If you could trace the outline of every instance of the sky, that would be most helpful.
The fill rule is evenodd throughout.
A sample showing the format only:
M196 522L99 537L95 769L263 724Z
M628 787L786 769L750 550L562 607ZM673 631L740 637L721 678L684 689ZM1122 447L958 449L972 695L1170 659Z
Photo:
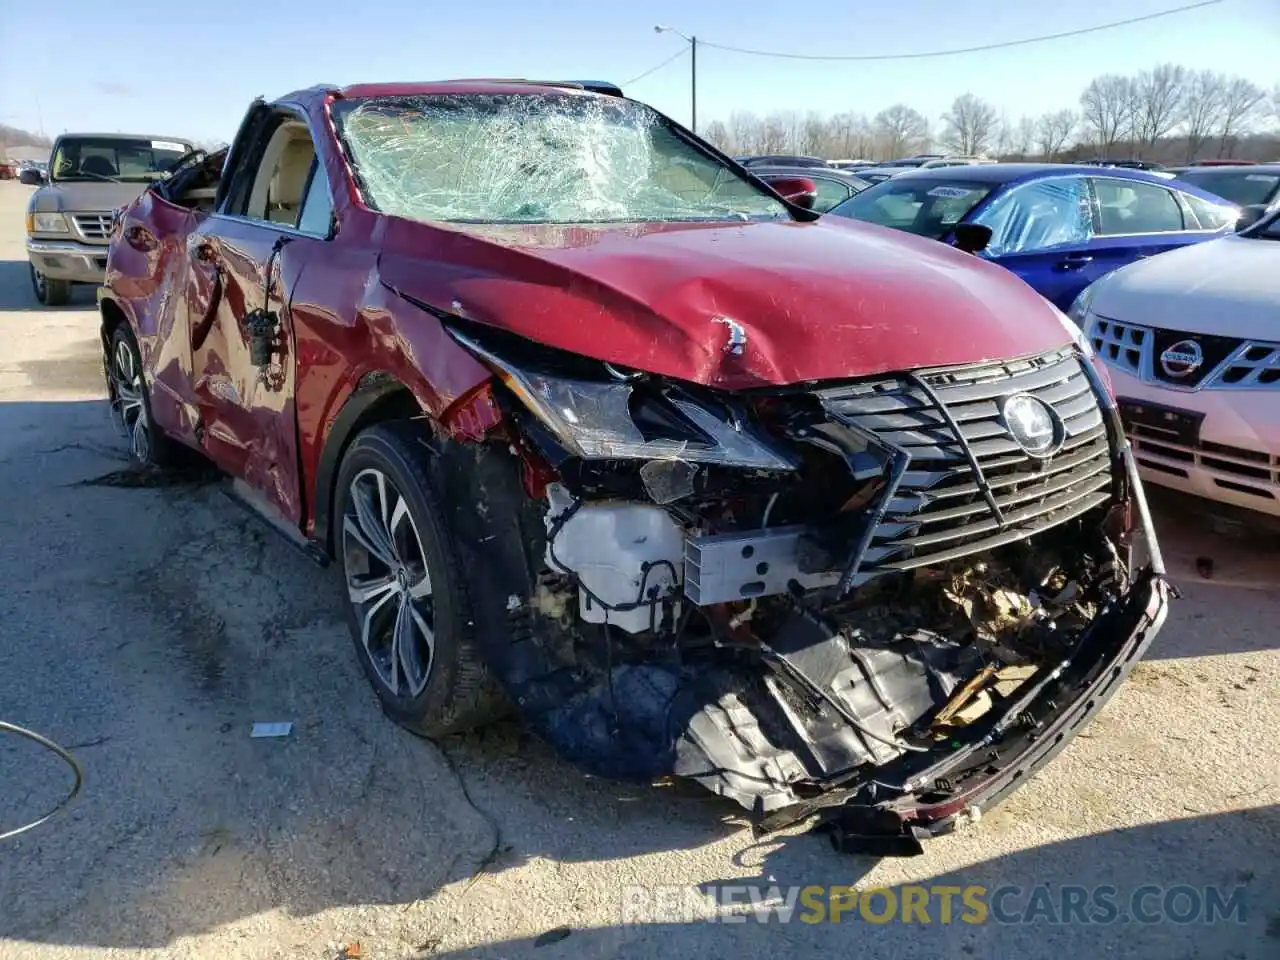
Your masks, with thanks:
M794 5L768 0L653 0L644 4L565 0L544 6L522 0L358 0L223 0L210 4L175 3L171 0L59 0L50 4L0 0L0 123L55 135L65 130L125 131L213 140L231 140L249 101L323 83L489 76L608 80L623 84L688 46L678 35L653 31L660 22L703 41L785 53L864 55L945 50L1066 31L1183 6L1193 0L870 0ZM1225 0L1214 6L1104 32L982 53L892 62L817 62L743 55L699 45L697 78L699 126L737 110L872 113L896 102L908 103L936 122L957 94L968 91L990 101L1011 118L1077 105L1080 92L1093 76L1108 72L1132 73L1164 61L1244 75L1269 89L1280 81L1280 0ZM687 125L690 111L690 64L687 54L624 89Z

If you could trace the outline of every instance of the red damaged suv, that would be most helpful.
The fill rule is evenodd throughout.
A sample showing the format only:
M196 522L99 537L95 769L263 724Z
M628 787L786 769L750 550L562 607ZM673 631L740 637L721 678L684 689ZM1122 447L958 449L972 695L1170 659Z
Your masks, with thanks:
M333 561L347 593L355 652L390 717L429 737L469 727L515 706L539 735L591 773L627 779L687 776L747 807L763 830L820 815L843 850L916 852L920 838L976 818L1065 745L1111 695L1163 623L1170 594L1144 498L1105 377L1071 323L1015 275L950 247L869 225L817 217L767 185L673 121L603 85L469 80L311 89L251 107L227 155L194 154L117 216L100 311L110 403L140 465L163 466L182 445L200 451L319 562Z

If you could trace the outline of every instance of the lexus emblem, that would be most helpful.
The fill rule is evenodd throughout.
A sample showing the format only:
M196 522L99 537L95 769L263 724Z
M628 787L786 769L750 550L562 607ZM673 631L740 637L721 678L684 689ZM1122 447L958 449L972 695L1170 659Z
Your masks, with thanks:
M1161 368L1168 377L1183 378L1190 376L1200 369L1204 362L1203 351L1198 342L1189 339L1175 343L1162 352L1159 357Z
M1010 396L1003 402L1002 417L1006 428L1011 436L1028 455L1039 458L1049 457L1060 449L1065 439L1065 430L1061 420L1053 409L1045 402L1029 394L1022 393Z

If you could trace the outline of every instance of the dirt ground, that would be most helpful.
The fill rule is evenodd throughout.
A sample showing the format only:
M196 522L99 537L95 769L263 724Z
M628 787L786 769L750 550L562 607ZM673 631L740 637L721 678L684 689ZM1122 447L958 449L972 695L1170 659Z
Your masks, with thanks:
M585 778L511 723L437 746L406 735L383 718L358 668L343 621L336 575L316 567L209 483L133 489L94 481L124 465L103 404L92 289L80 289L70 308L40 309L30 294L21 222L29 188L4 181L0 192L0 719L27 725L72 748L85 770L84 791L69 813L0 847L0 958L329 958L338 944L358 940L363 957L789 957L866 955L883 958L1104 956L1257 960L1280 957L1280 547L1237 531L1214 532L1197 513L1162 511L1159 524L1184 597L1133 679L1065 754L1000 808L963 832L929 843L922 858L880 861L836 855L820 836L755 839L735 821L735 806L691 791L624 786ZM1019 888L1005 906L1022 906L1037 885L1113 886L1121 903L1145 885L1240 891L1244 912L1220 922L1000 922L872 923L853 912L838 924L720 923L624 914L628 888L675 884L706 889L731 884L890 887L913 884ZM0 832L55 803L68 780L64 769L34 748L0 735ZM293 720L289 739L250 740L253 721ZM1197 575L1195 557L1215 559L1213 580Z

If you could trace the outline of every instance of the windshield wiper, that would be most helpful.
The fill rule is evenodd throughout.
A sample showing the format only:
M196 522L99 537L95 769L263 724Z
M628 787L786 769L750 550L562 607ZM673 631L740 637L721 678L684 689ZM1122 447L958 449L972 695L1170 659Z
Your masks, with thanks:
M82 170L78 172L70 178L62 177L57 179L64 181L77 179L83 177L90 177L108 182L119 183L123 182L115 177Z

